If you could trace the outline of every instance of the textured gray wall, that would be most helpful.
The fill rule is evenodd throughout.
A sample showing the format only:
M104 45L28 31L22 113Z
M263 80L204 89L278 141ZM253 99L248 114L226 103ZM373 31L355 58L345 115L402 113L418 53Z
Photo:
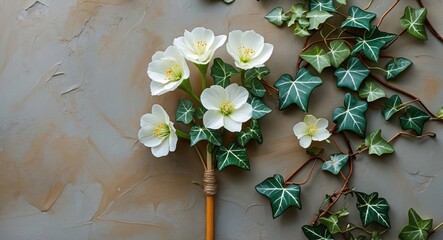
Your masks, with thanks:
M234 29L254 29L276 47L268 65L273 72L268 80L272 82L283 73L294 73L294 65L301 43L287 28L278 29L262 18L273 7L280 5L288 7L293 1L278 0L239 0L228 6L217 0L0 0L0 239L204 239L204 197L200 188L192 182L201 182L202 170L196 155L184 142L180 142L177 151L166 158L156 159L136 140L139 118L155 103L160 103L172 114L179 96L174 93L152 98L149 94L146 66L155 51L163 50L186 29L202 26L212 29L218 34L225 34ZM315 177L302 188L303 211L293 209L273 221L268 201L254 190L255 185L276 172L286 176L306 158L290 128L304 117L300 110L278 112L278 103L267 99L274 112L262 120L264 144L253 148L250 154L252 171L246 172L235 169L227 169L219 174L219 192L216 198L216 239L302 239L300 226L309 223L324 195L338 189L340 182L319 170L314 171ZM390 213L393 229L386 239L395 239L401 226L407 222L407 209L413 206L423 217L434 217L436 222L443 221L443 176L442 147L443 129L439 123L429 123L425 129L437 132L438 138L420 140L402 138L394 143L397 152L389 157L377 158L361 157L357 162L353 183L359 190L367 192L377 191L392 204ZM410 58L415 64L396 84L413 91L435 112L443 103L442 66L443 46L431 36L429 41L422 43L405 35L389 50L389 54ZM331 72L326 72L325 84L315 91L310 111L317 116L330 117L333 107L341 105L343 96L335 87ZM368 128L372 130L384 126L383 136L393 135L397 123L383 121L377 107L370 107L373 118ZM429 8L429 16L439 31L443 34L442 0L424 1ZM406 3L402 1L382 25L382 31L400 32L398 20ZM371 9L380 15L393 1L375 0ZM227 61L231 62L224 47L216 52ZM443 239L441 230L433 239ZM340 205L354 207L352 201ZM365 5L366 1L353 1Z

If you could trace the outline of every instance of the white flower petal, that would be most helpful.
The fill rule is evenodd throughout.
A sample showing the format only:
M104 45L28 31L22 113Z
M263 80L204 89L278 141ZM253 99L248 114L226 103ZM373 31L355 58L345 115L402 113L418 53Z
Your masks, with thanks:
M239 30L234 30L229 33L228 37L227 48L228 46L233 52L237 53L236 56L239 53L238 50L241 46L241 43L243 32ZM229 49L228 50L229 52Z
M247 103L245 103L237 109L233 110L235 111L229 115L233 120L241 123L244 122L248 121L252 116L252 110L253 110L251 105Z
M152 135L154 130L153 128L143 127L139 130L138 134L138 138L141 143L148 147L154 147L159 145L162 141L162 140Z
M224 128L231 132L237 132L241 131L241 129L242 123L234 120L229 116L224 116L223 119L223 124Z
M299 142L301 147L304 148L308 148L311 144L312 140L310 136L304 136L302 137L301 137Z
M162 119L151 113L149 113L142 115L142 117L140 119L140 126L143 127L148 127L153 128L159 124L162 123Z
M164 84L153 81L152 80L150 86L151 94L152 96L156 96L161 95L169 91L164 88Z
M227 99L228 101L234 105L234 108L238 108L247 102L249 95L248 90L247 92L246 88L239 86L235 83L233 83L226 87Z
M299 139L306 135L308 126L307 125L307 124L303 122L300 122L295 125L294 124L293 131L294 133L298 139Z
M312 140L317 141L321 141L325 140L330 137L331 134L330 134L328 130L324 129L319 129L315 135L313 137L312 135Z
M161 142L162 143L157 146L151 148L151 150L152 154L156 157L162 157L168 155L169 151L169 143L165 138L165 140Z
M209 110L204 114L203 119L203 123L206 128L213 129L218 129L222 127L223 125L223 116L219 111L213 110Z
M181 80L173 82L170 82L163 85L164 90L166 90L168 92L173 91L179 87L183 81L184 79Z
M154 104L152 107L152 114L156 116L160 119L161 119L163 123L165 123L169 124L170 120L170 119L167 113L162 106L158 104Z
M216 85L212 85L211 87L204 90L203 91L200 98L201 98L202 105L207 109L210 110L219 110L222 102L227 101L227 95L225 90L223 87Z
M201 27L196 27L198 28L194 28L191 32L191 34L193 37L194 42L201 41L202 41L206 42L207 46L211 46L213 44L214 40L214 34L212 30Z
M250 30L243 33L241 41L241 46L243 46L246 48L250 48L254 50L255 51L255 55L253 57L257 56L260 52L261 54L264 44L264 37L252 30Z
M177 144L178 140L178 138L175 132L175 128L173 132L172 131L169 137L169 150L170 152L174 152L176 149Z
M273 45L268 43L265 43L262 51L249 62L249 64L255 66L253 67L258 67L263 66L266 61L269 60L270 56L272 55L273 49Z
M315 125L317 118L314 116L309 114L305 116L304 119L304 123L306 123L308 125Z
M225 35L219 35L214 38L214 42L211 47L211 48L213 52L224 44L227 38L227 36Z
M172 58L177 60L178 61L179 61L184 58L183 56L177 47L173 46L169 46L165 51L165 56L172 57Z
M318 129L327 128L328 126L328 120L323 118L319 118L318 120L317 118L316 125Z
M149 62L147 73L149 77L152 81L155 81L161 83L167 83L168 81L165 74L168 69L175 64L174 63L173 61L163 60L157 60L150 63Z

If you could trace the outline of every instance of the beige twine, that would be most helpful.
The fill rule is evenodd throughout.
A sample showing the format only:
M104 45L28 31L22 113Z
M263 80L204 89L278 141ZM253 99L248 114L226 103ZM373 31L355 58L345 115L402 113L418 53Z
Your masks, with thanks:
M203 182L203 186L204 194L207 195L215 195L217 191L217 186L216 181L215 172L213 169L209 169L204 171Z

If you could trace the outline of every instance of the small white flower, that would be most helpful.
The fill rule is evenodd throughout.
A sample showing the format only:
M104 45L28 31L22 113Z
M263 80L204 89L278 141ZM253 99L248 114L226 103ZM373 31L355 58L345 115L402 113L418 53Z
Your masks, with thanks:
M148 76L152 79L150 87L151 91L151 95L160 95L165 93L171 91L175 90L185 79L189 78L190 72L185 60L183 56L177 48L173 46L169 46L164 52L160 51L156 52L152 57L152 61L149 63L147 71Z
M175 151L178 139L174 126L165 110L160 106L160 105L156 104L152 106L152 113L145 114L141 117L140 122L141 128L138 133L138 137L140 142L146 146L151 148L151 152L155 157L159 157L166 156L169 152L173 152Z
M252 106L247 101L249 94L245 88L234 83L226 87L226 89L218 85L214 85L204 90L201 95L201 100L202 104L208 111L205 112L203 119L204 126L211 129L220 129L222 126L231 132L240 132L242 123L248 121L252 116Z
M303 122L299 122L293 127L293 131L296 136L300 141L300 146L304 148L308 148L312 141L322 141L327 139L331 135L327 129L328 123L327 119L321 118L317 119L314 115L306 115Z
M245 70L250 69L254 67L260 67L264 66L264 64L270 57L273 51L273 45L268 43L264 43L264 39L261 35L256 33L252 30L244 32L238 30L234 30L229 33L228 41L226 46L229 54L233 57L235 61L235 65L240 68Z
M183 54L186 59L194 63L203 65L208 64L211 60L216 50L223 45L226 40L226 35L214 36L213 31L202 27L197 27L190 32L185 30L183 37L175 38L173 43Z

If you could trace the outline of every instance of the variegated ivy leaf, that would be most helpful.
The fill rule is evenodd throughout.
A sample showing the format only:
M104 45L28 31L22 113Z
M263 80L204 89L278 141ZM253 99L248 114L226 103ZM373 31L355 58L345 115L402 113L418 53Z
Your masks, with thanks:
M304 234L308 239L309 240L334 240L333 236L332 235L329 231L326 226L319 224L321 225L315 226L304 225L302 228Z
M322 168L322 170L328 171L335 175L337 175L346 164L347 163L349 159L349 155L345 154L332 154L329 160L323 163Z
M301 189L299 185L291 184L286 185L282 176L277 174L272 177L268 178L259 184L255 187L257 192L265 196L270 200L273 216L273 218L277 218L285 211L290 207L296 207L301 209L301 204L300 195Z
M279 91L279 107L281 111L286 108L290 105L294 103L305 112L309 111L308 110L309 102L309 98L314 88L318 87L322 84L322 80L318 77L312 74L305 68L301 68L296 75L294 81L291 75L287 74L282 75L275 83L274 85Z
M410 66L412 63L411 61L405 58L401 57L397 58L395 58L389 61L386 66L386 77L385 75L386 80L396 77L398 75Z
M245 76L244 87L253 95L258 97L262 97L265 95L266 91L261 81L265 78L264 77L270 73L270 69L265 66L263 67L253 68L249 69L245 72Z
M224 0L225 3L229 4L235 1L236 0Z
M346 0L336 0L336 2L342 4L342 5L346 5Z
M382 47L393 40L397 36L394 34L379 31L376 26L371 26L369 32L367 29L362 37L357 37L356 40L357 41L352 51L352 55L362 51L369 59L377 63L379 59L379 53Z
M433 224L433 219L422 219L417 213L414 209L410 208L408 212L409 222L409 224L403 227L398 237L402 240L427 240Z
M310 11L317 10L321 11L336 12L336 10L334 6L333 0L310 0L310 4L309 5Z
M368 136L367 136L365 140L365 145L370 148L369 149L369 154L374 154L378 156L380 156L384 154L389 154L394 152L394 150L390 144L384 139L381 136L381 131L380 129L378 130L373 132Z
M371 236L371 240L383 240L381 235L378 231L374 230L376 231L373 231Z
M339 223L339 218L335 215L331 215L328 217L321 217L319 220L319 221L322 225L326 226L328 230L331 234L335 234L340 232L342 231L338 223Z
M400 124L403 130L413 130L419 135L423 134L422 133L423 127L426 121L430 120L430 116L416 107L412 106L409 106L406 110L405 114L404 115L400 117Z
M259 119L264 116L271 112L272 110L266 105L263 102L260 98L252 96L250 96L247 101L252 107L252 119Z
M196 115L197 119L203 119L204 113L207 111L202 107L198 108L196 110Z
M214 84L222 86L224 88L230 85L230 78L234 75L238 74L238 71L231 65L224 62L223 61L223 60L219 58L215 58L213 64L211 68L211 76L213 77L214 83Z
M341 28L346 27L351 27L365 29L369 31L371 26L371 22L376 16L376 14L362 10L361 8L355 6L351 6L348 10L349 15L341 25Z
M319 25L323 23L329 18L333 16L333 15L325 11L324 11L315 10L311 11L306 14L306 18L310 19L309 20L310 26L309 26L308 30L318 29Z
M370 195L360 192L355 192L357 199L357 208L360 213L360 217L362 222L365 227L374 222L391 229L390 223L389 214L388 216L389 205L385 198L378 198L378 193L376 192L370 194Z
M402 105L402 101L400 97L399 96L394 94L388 99L384 102L384 106L382 110L382 114L384 115L385 120L389 120L394 114L400 110Z
M193 119L193 114L194 116L195 109L192 102L188 100L180 99L179 104L178 104L175 116L175 120L186 124L190 123Z
M329 52L327 53L330 60L331 65L337 68L341 65L340 64L350 56L350 49L344 40L334 40L329 43Z
M249 160L246 151L247 150L243 147L238 146L234 143L230 143L227 147L222 146L221 145L216 154L217 163L217 167L220 172L223 169L228 166L235 166L245 170L249 170L250 169Z
M364 101L357 100L351 93L346 93L344 100L344 107L340 107L335 109L332 116L335 123L337 123L339 131L350 130L362 137L365 135L366 127L366 118L365 114L368 108L368 104Z
M307 27L302 27L301 24L297 23L295 28L294 31L294 35L299 36L297 37L301 37L303 38L311 35L309 31L308 32Z
M351 57L348 62L346 68L339 68L335 70L334 74L337 78L338 79L337 84L338 87L343 87L347 88L351 90L357 91L359 88L364 79L368 77L370 73L370 70L363 64L360 61L357 57Z
M288 20L290 18L283 13L283 8L279 7L276 7L268 13L265 17L267 20L277 26L281 26L283 23L283 22Z
M238 132L237 135L237 140L239 144L241 147L245 147L247 143L251 140L255 140L257 143L262 144L263 140L263 139L260 126L258 120L252 120L251 125L243 131Z
M300 54L300 57L307 62L312 66L320 73L321 73L324 68L327 67L331 66L331 64L327 53L320 46L316 45L315 47L304 51Z
M204 127L201 127L197 125L194 125L190 130L190 138L191 146L193 146L197 143L202 140L206 140L214 145L219 146L220 146L222 141L222 137L219 131L208 129Z
M368 82L364 82L366 83L359 89L359 96L362 98L366 98L368 102L372 102L381 98L387 97L385 91L378 86L378 85L371 81Z
M289 27L294 24L297 20L301 19L305 19L307 10L304 8L304 4L298 3L292 5L290 11L291 15L290 19L287 23L288 28Z
M413 36L421 40L427 40L427 36L425 28L425 23L427 12L426 8L415 9L409 6L408 5L405 9L404 14L401 18L400 21L401 26L403 29L407 29L408 33Z

